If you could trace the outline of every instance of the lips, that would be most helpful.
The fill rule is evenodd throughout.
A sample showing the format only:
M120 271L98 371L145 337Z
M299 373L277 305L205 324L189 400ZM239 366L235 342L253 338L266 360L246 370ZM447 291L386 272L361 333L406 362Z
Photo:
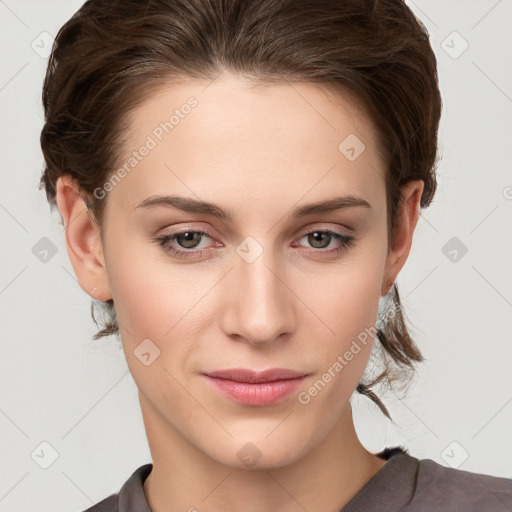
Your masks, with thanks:
M272 382L280 380L286 380L298 378L306 376L308 373L282 368L275 368L262 371L256 371L248 369L240 369L229 369L210 372L206 373L209 377L219 378L238 382L255 384L257 383Z
M231 369L209 372L203 375L209 384L224 397L243 405L260 406L268 406L281 401L298 389L308 374L303 372L281 368L276 368L262 371L257 371L246 369Z

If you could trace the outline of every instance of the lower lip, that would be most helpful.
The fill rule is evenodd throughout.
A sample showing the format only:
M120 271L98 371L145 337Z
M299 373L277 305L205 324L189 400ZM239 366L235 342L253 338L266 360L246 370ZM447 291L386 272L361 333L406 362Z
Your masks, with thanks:
M262 406L275 404L294 392L299 388L305 377L254 384L246 383L206 376L208 381L219 391L226 396L236 402L247 405Z

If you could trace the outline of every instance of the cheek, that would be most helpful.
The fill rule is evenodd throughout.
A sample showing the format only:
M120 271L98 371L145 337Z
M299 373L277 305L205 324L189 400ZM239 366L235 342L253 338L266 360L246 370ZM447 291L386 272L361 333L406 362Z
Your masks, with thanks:
M346 260L339 267L303 280L300 290L300 295L318 318L317 322L322 326L325 334L324 339L331 337L336 344L345 343L376 323L380 296L382 277L382 263L374 258L364 257L358 255Z
M161 263L145 264L151 251L146 251L144 255L135 249L126 252L126 257L114 259L117 263L109 269L109 279L119 325L123 349L127 364L140 392L155 404L182 404L183 394L174 376L181 382L177 369L186 361L189 348L190 331L194 329L187 314L193 305L190 289L180 276L178 271L171 272L170 267Z
M107 248L109 281L124 344L128 355L145 339L154 340L159 348L168 350L168 341L179 339L183 341L179 344L173 344L172 352L187 350L187 340L195 339L194 332L201 330L201 317L214 314L215 302L211 301L212 296L226 297L230 290L221 290L225 284L219 278L220 273L205 267L201 269L192 265L175 263L159 248L151 243L142 243L124 229L115 231L123 234ZM322 346L314 357L326 364L328 358L333 360L349 348L353 340L361 340L376 321L381 286L383 262L376 257L381 251L377 241L367 237L364 245L342 257L338 263L314 264L315 272L308 271L303 274L289 274L287 278L296 297L290 296L300 314L300 325L295 326L297 336L302 340L305 331L309 331L308 338L322 340ZM358 359L359 363L349 365L355 370L360 367L365 351L363 344ZM373 341L366 335L368 346ZM206 298L208 291L211 296Z
M120 236L117 241L109 246L107 263L110 288L112 293L118 319L124 328L125 333L129 335L160 338L187 312L187 299L194 287L183 278L182 271L166 261L164 252L155 243L136 240L137 236L130 237L129 231L125 236Z
M145 342L149 352L154 351L158 356L152 366L165 368L175 375L177 368L188 367L189 354L193 347L194 340L201 339L201 331L204 327L203 309L208 302L207 294L219 279L210 272L202 272L189 265L174 264L167 260L166 255L148 244L135 243L126 239L110 250L108 274L124 350L128 365L135 375L140 375L141 362L136 357L143 349ZM163 378L170 378L164 374Z
M302 285L301 296L306 297L306 302L314 313L316 318L311 317L309 324L312 329L310 337L322 341L317 344L312 357L317 360L322 373L317 388L325 394L318 404L330 402L331 398L336 401L347 399L357 385L367 364L376 332L376 326L380 295L382 275L382 261L362 253L346 259L335 271L330 271L325 275L317 275L315 280L310 278ZM316 286L311 286L313 280Z
M347 286L330 294L328 298L316 298L319 311L325 324L335 333L333 335L322 323L316 328L313 337L320 340L314 351L310 353L310 358L317 361L318 373L298 397L298 401L312 420L319 417L323 418L323 428L327 432L336 421L356 388L368 363L376 331L375 325L377 317L379 297L378 289L371 278L359 279L355 275L336 282ZM353 287L348 286L353 282Z

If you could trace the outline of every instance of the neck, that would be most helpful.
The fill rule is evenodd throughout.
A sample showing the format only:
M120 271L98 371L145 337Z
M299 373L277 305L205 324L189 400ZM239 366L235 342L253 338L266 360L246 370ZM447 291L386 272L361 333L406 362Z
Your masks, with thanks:
M153 469L144 483L144 493L153 512L195 511L252 512L264 510L273 510L281 512L302 512L306 510L322 510L328 512L339 512L355 495L384 465L385 461L367 451L359 441L354 427L351 408L348 402L335 426L322 442L300 459L291 464L252 470L229 466L220 463L199 450L161 419L149 403L139 394L149 444L153 461Z

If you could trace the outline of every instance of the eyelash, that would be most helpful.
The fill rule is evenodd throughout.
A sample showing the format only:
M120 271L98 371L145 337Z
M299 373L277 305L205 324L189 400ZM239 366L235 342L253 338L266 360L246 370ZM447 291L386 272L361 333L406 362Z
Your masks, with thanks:
M199 250L199 251L193 249L187 250L182 250L176 249L168 243L173 240L178 236L187 233L198 233L209 238L213 238L209 234L201 230L185 230L176 232L171 235L163 235L152 239L161 246L165 252L170 253L174 256L180 258L201 257L208 249ZM330 230L313 230L302 235L301 238L314 233L330 234L335 239L341 242L340 247L328 250L322 249L311 249L316 252L327 254L334 254L354 246L355 244L355 237L350 235L346 235Z

